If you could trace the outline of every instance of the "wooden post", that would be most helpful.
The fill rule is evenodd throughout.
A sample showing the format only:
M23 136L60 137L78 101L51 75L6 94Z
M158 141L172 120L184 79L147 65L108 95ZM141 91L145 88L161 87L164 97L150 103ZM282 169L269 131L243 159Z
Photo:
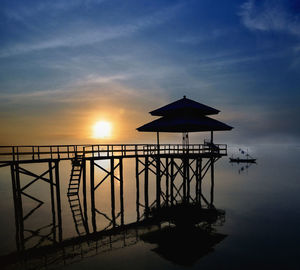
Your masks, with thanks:
M136 159L136 207L137 217L137 221L141 220L140 219L139 204L139 161L137 156Z
M94 180L94 161L92 158L90 161L90 183L91 199L91 203L92 221L93 230L95 233L97 229L96 226L95 208L95 197Z
M145 170L144 187L144 191L145 207L145 211L146 217L148 217L149 211L149 201L148 186L149 170L149 163L148 165L149 159L147 155L145 158Z
M20 244L20 218L18 208L19 203L18 201L19 197L17 193L16 181L15 174L15 165L13 164L10 165L11 171L11 176L13 193L14 205L15 217L16 235L16 239L17 249L19 252L21 247Z
M58 225L58 234L59 242L63 241L62 240L62 225L61 208L60 190L60 186L59 169L59 162L57 159L55 162L55 174L56 192L57 207Z
M15 170L16 188L18 200L17 208L20 210L18 211L20 219L19 218L20 224L19 222L20 228L20 244L21 250L23 250L25 249L24 232L24 228L23 211L22 202L21 189L20 178L19 165L17 162L15 165Z
M82 179L83 187L82 191L83 193L83 207L85 223L86 228L88 228L87 224L88 224L87 206L87 199L86 182L86 161L85 157L83 157L82 162Z
M120 158L119 161L119 165L120 181L120 204L121 220L121 226L125 225L124 224L124 206L123 189L123 182L124 184L123 179L123 158Z
M197 167L196 171L197 175L196 174L197 180L197 201L200 205L201 207L201 202L202 186L202 158L198 158L197 161Z
M52 162L48 162L49 170L50 189L51 201L52 219L52 223L54 229L56 225L56 215L55 210L54 193L54 186L53 175ZM56 230L57 229L53 230L53 239L55 243L56 241Z
M166 205L170 204L169 203L169 160L170 159L166 158L166 172L165 170L166 176Z
M161 190L161 181L160 172L161 174L160 165L160 157L161 156L157 155L156 162L156 204L157 208L160 208L160 204Z
M210 205L213 206L214 200L214 160L215 159L211 158L211 190L210 194L211 196Z
M186 176L187 174L186 178L187 192L187 202L189 202L190 198L190 163L188 155L186 158Z
M183 165L183 201L186 202L186 184L187 172L187 168L186 157L185 155L182 159Z
M199 200L199 158L197 158L196 161L196 167L195 171L196 173L195 178L196 176L196 189L195 187L196 195L196 201L198 204Z
M171 170L170 175L171 173L170 186L170 191L171 201L171 205L175 204L174 203L174 179L175 181L174 176L174 159L172 156L171 161Z
M112 219L113 227L117 226L116 225L115 212L115 198L114 181L114 158L111 158L111 209Z

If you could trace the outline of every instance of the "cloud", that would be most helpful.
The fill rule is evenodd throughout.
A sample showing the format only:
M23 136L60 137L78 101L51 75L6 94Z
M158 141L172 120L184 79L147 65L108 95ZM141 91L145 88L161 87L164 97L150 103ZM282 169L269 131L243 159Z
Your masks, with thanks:
M300 37L300 18L298 13L294 14L289 7L289 1L277 0L265 0L261 1L249 0L241 6L239 14L241 17L243 24L248 28L252 30L267 31L275 31L288 33L295 36Z
M56 31L46 38L36 37L32 37L32 40L37 40L39 41L24 42L20 42L17 44L4 48L0 52L0 57L7 57L30 52L49 49L66 48L84 46L124 37L130 36L147 28L162 24L174 16L182 6L182 4L176 4L176 5L162 9L147 16L135 20L129 23L112 26L102 26L94 24L93 25L85 24L79 25L74 22L74 24L70 23L71 26L63 28L60 32Z
M113 104L119 103L124 105L124 102L130 104L133 99L137 99L153 95L155 100L156 99L155 95L151 94L146 90L126 86L122 81L127 79L132 75L124 74L120 74L105 76L100 76L96 74L90 74L59 88L55 89L32 91L28 91L20 93L0 93L0 104L3 110L5 111L7 107L13 106L27 107L32 105L37 108L40 107L50 106L50 108L54 106L60 107L63 106L85 106L89 105L102 104L102 107L109 106Z
M177 42L185 44L197 45L198 44L214 40L216 40L225 36L231 33L233 31L229 29L209 29L209 31L208 32L206 28L206 31L196 35L187 35L177 38Z
M106 0L71 0L73 1L65 0L53 0L51 1L37 1L36 3L29 5L18 5L13 8L8 8L4 9L5 15L9 18L13 20L20 21L25 21L25 19L36 15L42 13L46 12L48 13L52 11L58 12L62 12L81 6L88 7L99 4Z

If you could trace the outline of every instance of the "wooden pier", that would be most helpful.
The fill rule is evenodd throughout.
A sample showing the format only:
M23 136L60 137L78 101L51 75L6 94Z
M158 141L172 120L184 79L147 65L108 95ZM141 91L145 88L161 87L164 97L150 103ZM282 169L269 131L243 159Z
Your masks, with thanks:
M97 232L97 215L104 216L109 223L108 228L115 228L124 226L124 192L123 159L135 159L137 222L147 218L152 207L172 206L178 202L203 204L207 207L214 207L214 163L220 158L227 155L227 146L223 144L213 144L207 143L185 145L177 144L135 144L113 145L60 145L38 146L0 146L0 167L10 167L15 210L17 247L19 251L25 250L24 221L30 217L43 203L42 199L30 194L28 188L39 181L48 183L51 201L52 222L54 242L61 242L63 238L61 229L62 217L61 211L60 162L69 160L73 166L69 182L68 195L74 221L78 234L88 234ZM96 190L100 189L105 180L110 182L110 188L111 210L110 214L101 212L100 207L95 204ZM24 214L22 205L24 196L38 203L35 208ZM210 196L204 196L202 189L202 181L210 170ZM156 189L154 202L149 200L149 188L150 184ZM37 172L31 164L43 164L46 169L42 172ZM87 213L88 205L90 206L91 226L91 231L87 223L89 214ZM100 160L107 160L109 164L108 168L101 166ZM80 206L79 191L82 190L83 205ZM118 196L119 206L116 212L116 196ZM119 184L117 195L115 186L117 181ZM26 176L26 182L22 180L22 176ZM97 176L101 170L101 179ZM195 192L191 196L191 189ZM91 190L86 190L89 185ZM86 202L90 197L90 203Z

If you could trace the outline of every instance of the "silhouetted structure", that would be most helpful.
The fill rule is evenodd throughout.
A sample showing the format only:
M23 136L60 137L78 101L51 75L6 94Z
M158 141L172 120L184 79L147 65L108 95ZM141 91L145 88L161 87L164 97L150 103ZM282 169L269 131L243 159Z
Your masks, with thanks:
M136 129L142 132L157 132L157 144L159 144L159 132L176 132L174 133L183 132L183 144L188 144L188 132L202 132L207 131L211 132L211 139L210 143L213 143L213 131L225 131L233 128L221 122L208 117L205 115L211 115L218 114L220 111L208 106L189 99L184 96L183 98L160 108L150 112L151 115L156 116L163 116L158 119L144 125Z
M220 130L231 130L229 126L205 116L218 113L220 111L185 98L152 112L153 115L164 115L157 123L162 124L161 129L154 130L175 132L206 131L211 131L211 141L203 144L189 144L187 134L185 134L185 144L159 144L159 139L157 144L89 145L60 145L38 146L0 146L0 167L10 166L15 209L16 229L16 238L18 250L23 256L26 252L24 233L24 220L43 204L43 201L25 192L28 187L40 180L50 185L52 223L42 228L51 228L51 232L41 239L50 239L57 246L65 246L62 242L62 225L60 191L59 162L63 160L71 160L72 168L69 181L68 196L76 231L81 237L90 239L91 234L95 236L98 232L96 215L102 215L109 223L105 230L114 231L125 226L124 219L124 188L123 159L135 159L136 185L136 204L137 222L153 219L160 223L153 215L155 208L158 214L167 209L171 213L179 213L178 203L202 214L195 217L207 218L219 213L214 209L214 163L222 157L227 155L227 144L213 144L213 131ZM105 181L109 181L110 189L110 214L100 211L100 207L96 205L96 191L101 188ZM24 196L36 202L37 206L28 213L24 215L22 203ZM202 182L210 170L210 197L205 196L202 191ZM156 189L154 202L150 202L149 189L151 182L151 174L155 177L154 185ZM25 168L26 164L31 165L35 164L47 166L43 173L35 172L34 168ZM187 225L196 221L181 218L181 223ZM91 227L90 229L87 211L89 204L91 213ZM79 192L82 186L83 205L80 205ZM143 204L140 198L140 186L143 186ZM100 162L105 160L109 163L108 167L102 166ZM31 178L28 182L24 182L21 175ZM115 188L116 182L119 182L118 195ZM87 194L90 195L90 205L87 201ZM115 207L117 198L119 202L119 207ZM37 230L33 235L38 235L41 229ZM88 179L90 189L88 194L87 183ZM200 115L191 117L195 112ZM216 241L210 241L212 245ZM146 129L142 127L138 130ZM172 223L171 218L168 222Z

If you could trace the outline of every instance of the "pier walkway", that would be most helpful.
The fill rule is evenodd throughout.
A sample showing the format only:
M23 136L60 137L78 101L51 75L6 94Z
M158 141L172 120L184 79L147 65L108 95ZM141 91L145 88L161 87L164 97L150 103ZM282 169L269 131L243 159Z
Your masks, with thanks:
M85 159L99 159L122 158L128 158L147 157L158 155L161 157L168 156L179 157L183 155L195 156L207 158L213 156L218 157L227 156L227 144L212 144L206 143L204 144L191 144L187 145L177 144L109 144L105 145L101 144L71 145L43 145L21 146L0 146L0 165L4 166L5 164L14 162L29 163L45 161L62 160L72 160L78 156L76 155L84 156Z

